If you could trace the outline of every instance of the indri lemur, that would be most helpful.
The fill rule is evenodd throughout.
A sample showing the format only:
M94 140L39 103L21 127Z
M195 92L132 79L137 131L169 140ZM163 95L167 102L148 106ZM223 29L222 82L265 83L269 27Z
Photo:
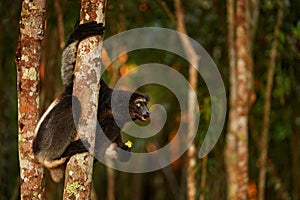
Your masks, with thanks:
M62 66L61 70L62 80L65 88L63 93L51 104L40 120L36 128L32 148L37 161L50 170L51 178L58 183L63 177L66 161L74 154L89 151L85 148L90 145L85 141L80 140L76 130L78 119L73 119L72 107L73 75L76 60L76 56L78 45L82 40L88 37L98 35L103 35L104 28L101 23L91 22L85 24L77 25L71 34L68 40L65 48L62 54ZM150 113L147 107L149 98L146 94L134 93L128 91L116 90L109 88L103 80L100 80L101 88L100 88L97 117L101 128L97 125L95 148L95 155L104 157L108 152L108 148L112 153L113 157L117 157L121 161L127 161L130 157L130 153L131 147L126 146L122 140L120 132L126 122L138 119L142 121L146 121ZM117 110L113 113L111 105L112 94L113 90L118 97L114 104ZM125 114L123 105L126 105L125 99L129 100L129 110L130 118ZM114 118L119 122L121 122L120 127L117 124ZM73 104L76 103L73 96Z

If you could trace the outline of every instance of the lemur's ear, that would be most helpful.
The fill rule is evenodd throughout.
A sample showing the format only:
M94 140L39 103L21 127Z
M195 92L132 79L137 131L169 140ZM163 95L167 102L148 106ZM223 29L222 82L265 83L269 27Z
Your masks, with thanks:
M135 101L137 99L144 99L146 103L148 103L150 99L148 95L135 92L135 93L132 94L130 100L131 101Z

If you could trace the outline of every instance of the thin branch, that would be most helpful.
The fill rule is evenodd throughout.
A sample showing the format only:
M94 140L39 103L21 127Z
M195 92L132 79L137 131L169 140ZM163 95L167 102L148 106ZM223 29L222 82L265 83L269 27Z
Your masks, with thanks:
M270 173L270 177L274 183L274 185L280 186L276 191L277 195L281 197L281 199L289 199L284 197L288 197L288 193L285 187L284 186L283 182L279 176L277 172L278 171L273 161L269 158L267 162L267 167ZM250 133L252 134L250 134L254 143L259 150L261 143L261 138L255 126L255 119L252 118L250 121L250 127L252 127Z
M175 25L176 25L176 21L175 17L168 6L167 5L165 1L161 0L157 0L157 1L165 12L169 18L172 24Z
M202 160L202 169L201 174L200 189L201 193L199 199L200 200L205 200L205 192L206 180L207 170L207 166L208 156L205 156Z
M237 175L235 172L235 168L237 160L236 149L236 137L234 133L233 128L232 122L234 118L236 118L234 110L230 109L229 114L228 124L229 124L226 136L226 142L224 152L224 160L226 165L227 179L227 199L234 199L236 194L237 186ZM237 85L236 78L236 60L235 37L235 11L234 0L227 0L227 24L228 34L227 32L228 40L228 55L230 75L230 95L229 100L230 104L230 108L233 108L235 104L237 97L236 91Z
M271 52L269 62L269 66L267 80L264 108L263 123L263 128L261 138L261 152L259 160L260 161L259 184L259 193L258 198L259 200L263 200L265 195L266 170L268 147L268 142L269 124L270 116L271 98L273 83L275 68L276 64L277 46L278 46L279 32L281 27L283 15L283 10L284 2L285 1L281 0L279 5L276 24L274 30L274 39L272 43Z
M107 199L110 200L115 200L115 178L114 169L108 166L106 167L107 171ZM109 159L107 159L107 161L111 167L113 164L113 162Z
M177 183L176 177L170 166L169 166L162 168L163 175L164 175L166 179L169 184L171 192L173 195L174 199L179 200L185 199L184 198L184 196L181 191L179 186L178 185L178 181ZM160 146L157 144L153 143L147 146L147 148L148 152L152 152L158 150L156 149L160 149ZM158 163L156 164L160 165L158 157L154 157L154 158L153 162Z
M64 29L63 17L61 8L60 1L58 0L54 0L55 11L56 13L58 29L58 33L59 39L60 49L63 49L65 46Z

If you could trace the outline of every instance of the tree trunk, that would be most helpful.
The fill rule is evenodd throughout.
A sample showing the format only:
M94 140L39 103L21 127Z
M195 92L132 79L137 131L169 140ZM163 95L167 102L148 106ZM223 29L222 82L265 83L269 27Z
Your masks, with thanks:
M198 73L194 66L198 66L200 59L199 55L197 55L193 47L190 43L186 38L181 37L181 42L185 52L191 62L189 66L189 81L193 91L192 91L189 91L188 102L188 116L189 120L187 137L191 139L192 135L198 130L195 130L195 117L196 103L192 97L193 92L194 91L197 91L197 79ZM196 157L195 159L196 153L196 148L193 142L187 152L187 200L196 200L196 182L195 177ZM175 5L174 5L176 12L176 26L178 31L187 35L184 20L184 14L182 9L181 0L174 0Z
M107 200L115 200L115 176L114 169L108 166L106 166L107 172ZM111 160L107 159L107 162L110 163L110 166L113 166L113 164Z
M299 145L298 147L299 141L299 131L296 123L297 117L300 114L298 109L294 109L293 108L291 118L292 124L292 131L293 129L292 135L290 139L290 147L292 164L293 184L293 194L292 199L297 200L300 198L300 185L299 158L299 151L298 153ZM292 107L296 108L300 105L298 105L298 100L294 97L297 96L296 87L294 83L293 83L291 87L291 93L290 98L292 102Z
M207 170L207 166L208 156L205 156L202 160L202 166L201 175L200 188L201 194L200 192L199 200L205 200L205 194L206 182Z
M32 150L32 142L34 135L34 131L38 121L39 107L39 97L38 93L39 79L39 70L41 58L41 44L44 34L45 12L46 0L34 0L32 1L23 1L22 6L20 22L20 30L16 55L17 78L18 100L18 142L20 166L20 186L21 199L45 199L43 180L44 174L44 169L34 162L34 156Z
M228 33L229 55L230 77L230 103L228 127L228 131L226 136L225 157L225 161L227 173L227 199L247 199L248 175L248 115L250 107L254 100L254 96L252 82L252 72L250 60L251 58L249 35L248 28L249 30L249 21L246 14L249 10L247 0L237 0L235 5L234 0L229 0L227 5L228 19Z
M229 116L229 122L228 129L226 137L226 143L225 150L224 154L227 174L227 199L235 199L236 192L237 188L237 176L235 172L235 168L237 160L236 149L236 136L232 130L233 128L231 127L232 123L230 123L235 116L233 110L230 109ZM227 18L228 40L228 51L230 75L230 95L229 100L230 108L233 108L236 100L236 80L235 76L236 72L236 51L234 43L235 43L235 13L234 0L227 0Z
M247 7L247 0L237 0L236 25L236 67L237 93L237 97L235 106L236 118L232 120L237 141L237 181L238 185L237 192L237 199L247 199L248 175L248 114L250 106L249 100L251 95L252 89L249 84L252 79L252 72L250 68L249 61L249 49L248 45L249 43L247 34L248 26L246 17Z
M60 49L62 49L66 46L65 45L64 30L63 17L60 1L58 0L54 0L55 11L57 19L57 24L58 30L57 28L58 33L59 43Z
M268 146L268 142L269 124L270 116L271 98L273 82L275 68L276 64L275 65L277 50L279 33L282 22L283 10L283 6L284 2L281 0L280 3L279 9L277 15L277 21L274 30L274 39L272 43L271 52L269 62L269 67L268 72L264 106L263 122L261 140L261 152L259 160L260 165L258 189L258 199L260 200L264 200L265 196L264 192L265 190L266 175Z
M93 164L93 156L95 132L96 132L97 114L98 99L100 83L99 84L100 76L100 65L102 44L103 36L94 36L81 41L78 47L75 69L74 71L75 75L73 93L73 95L77 97L80 103L81 108L81 112L77 130L81 139L86 140L91 144L90 152L88 153L77 154L71 157L67 165L64 194L64 199L91 199L91 195ZM81 2L80 23L82 24L91 21L96 21L104 24L105 1L97 0L82 0Z
M56 92L57 68L60 64L59 58L61 53L59 50L57 32L57 28L54 27L50 25L48 25L45 34L43 45L42 57L40 69L40 79L41 85L40 90L41 88L40 97L40 113L44 113L55 98Z

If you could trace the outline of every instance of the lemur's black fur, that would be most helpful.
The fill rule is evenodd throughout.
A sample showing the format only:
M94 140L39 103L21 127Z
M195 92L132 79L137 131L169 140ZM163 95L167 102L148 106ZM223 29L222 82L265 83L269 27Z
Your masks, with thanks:
M70 36L62 55L62 65L61 72L63 83L65 88L63 93L51 104L40 120L36 128L32 147L35 156L39 163L49 169L53 180L57 182L63 178L64 166L69 157L77 153L86 152L89 145L86 141L81 141L77 135L76 126L78 119L74 120L72 110L72 102L80 108L80 104L75 97L72 101L73 81L73 73L75 65L78 46L81 40L94 35L102 35L104 30L103 25L95 22L89 22L89 23L78 25ZM102 157L107 153L107 149L113 148L115 157L122 161L126 161L130 159L130 148L123 143L120 132L126 122L137 119L144 121L148 118L150 113L147 107L149 98L146 94L134 93L128 91L116 90L109 88L103 80L100 80L101 88L100 87L97 118L100 125L97 125L95 149L95 155ZM111 103L113 90L117 98ZM117 106L114 110L114 116L111 106L112 103ZM128 104L129 100L129 108L123 106ZM130 117L127 116L129 110ZM80 113L74 116L79 116Z

